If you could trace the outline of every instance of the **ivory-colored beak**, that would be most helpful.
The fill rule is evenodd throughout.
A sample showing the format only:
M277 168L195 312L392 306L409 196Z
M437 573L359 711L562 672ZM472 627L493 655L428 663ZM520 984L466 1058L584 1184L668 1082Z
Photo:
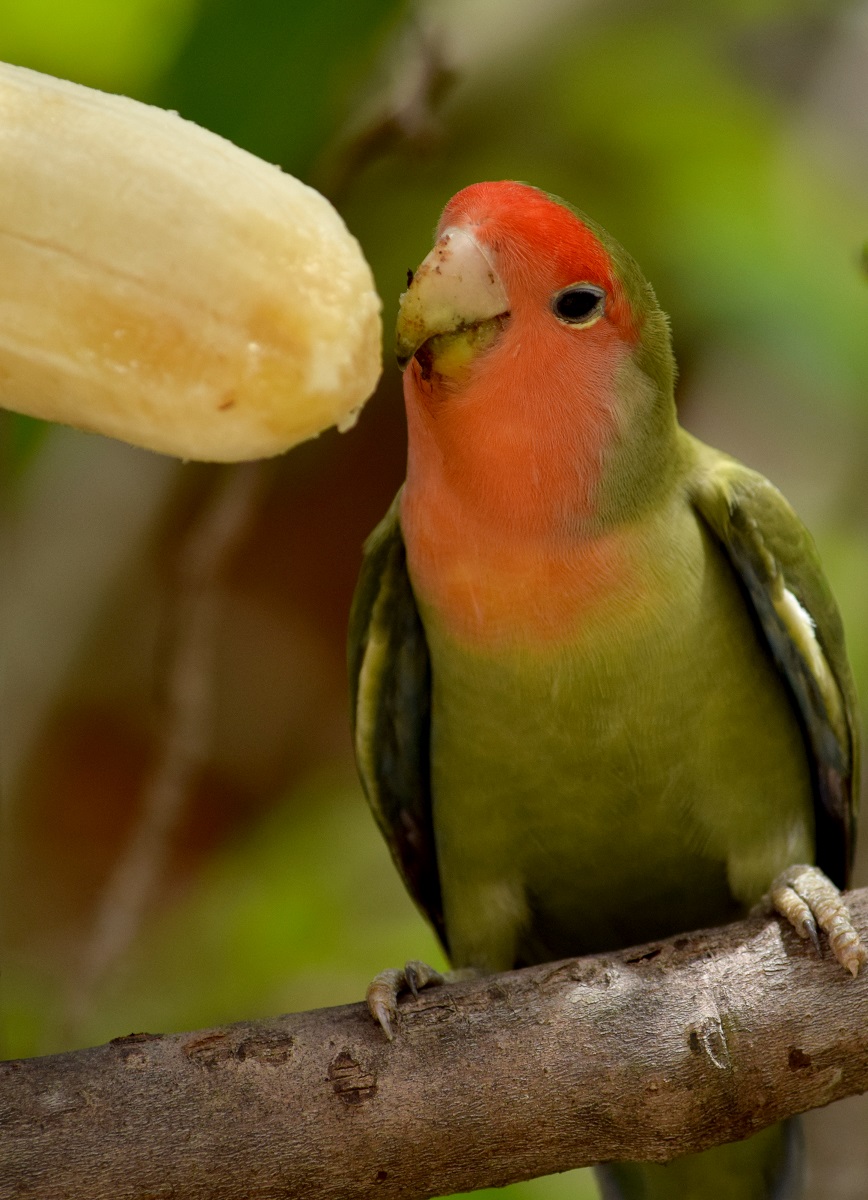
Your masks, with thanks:
M504 286L486 254L473 234L462 228L451 227L446 229L432 250L420 265L408 289L401 297L396 333L396 353L399 365L404 370L421 346L433 337L468 330L494 318L508 315L509 302Z

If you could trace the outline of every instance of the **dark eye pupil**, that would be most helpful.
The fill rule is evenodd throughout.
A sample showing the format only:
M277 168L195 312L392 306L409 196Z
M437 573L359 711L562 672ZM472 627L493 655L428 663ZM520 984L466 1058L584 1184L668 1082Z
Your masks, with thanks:
M587 287L572 287L561 292L553 299L553 310L560 319L571 322L577 322L591 315L598 306L602 303L603 295L601 291Z

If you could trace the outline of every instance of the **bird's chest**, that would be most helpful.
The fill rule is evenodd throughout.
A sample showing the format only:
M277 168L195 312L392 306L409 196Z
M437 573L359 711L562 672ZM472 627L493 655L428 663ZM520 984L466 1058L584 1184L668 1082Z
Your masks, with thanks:
M695 524L689 532L697 553L679 549L677 563L664 553L652 562L620 545L600 545L568 561L513 561L507 570L475 569L465 561L441 578L443 609L420 604L431 651L433 683L432 755L435 804L442 810L455 804L458 792L479 799L481 810L491 803L515 810L525 835L557 839L568 824L587 823L586 837L602 803L615 819L642 782L658 789L683 743L685 724L695 703L694 682L702 688L725 667L706 635L714 614L704 612L702 543ZM488 812L489 823L496 824L499 814ZM633 811L631 820L641 822L643 814Z
M535 592L526 560L492 578L462 562L464 594L475 596L475 614L462 627L424 593L418 596L431 652L433 692L431 760L434 821L448 925L459 926L492 895L515 910L513 959L543 958L627 944L668 931L724 919L734 910L726 863L741 837L761 845L780 817L803 830L810 806L801 738L786 695L759 641L727 563L690 510L668 514L663 539L655 529L634 530L632 543L606 546L606 569L571 595L569 585L583 567L581 560L551 565ZM781 814L780 791L790 793L792 812ZM637 895L648 922L624 900ZM600 550L583 563L592 572L601 562Z

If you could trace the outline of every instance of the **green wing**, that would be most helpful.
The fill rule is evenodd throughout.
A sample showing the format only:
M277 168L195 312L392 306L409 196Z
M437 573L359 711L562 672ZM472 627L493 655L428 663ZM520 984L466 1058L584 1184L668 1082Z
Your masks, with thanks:
M354 745L360 777L370 805L409 892L431 922L448 952L432 822L429 755L431 674L428 647L407 572L405 547L398 519L399 494L388 513L366 542L361 572L351 610L348 651Z
M855 691L845 651L842 626L835 602L825 579L812 538L779 491L761 475L690 438L686 440L696 465L689 479L692 502L722 546L740 580L764 638L791 695L800 719L813 770L817 865L840 887L846 886L852 862L855 828L855 803L858 796L859 741Z

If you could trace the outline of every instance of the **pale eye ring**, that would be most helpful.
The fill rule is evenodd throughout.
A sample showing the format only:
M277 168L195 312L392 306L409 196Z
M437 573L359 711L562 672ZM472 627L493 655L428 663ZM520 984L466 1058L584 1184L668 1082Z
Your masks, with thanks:
M570 284L552 296L551 308L557 319L563 323L575 326L586 326L594 323L604 314L606 294L599 286L586 282Z

